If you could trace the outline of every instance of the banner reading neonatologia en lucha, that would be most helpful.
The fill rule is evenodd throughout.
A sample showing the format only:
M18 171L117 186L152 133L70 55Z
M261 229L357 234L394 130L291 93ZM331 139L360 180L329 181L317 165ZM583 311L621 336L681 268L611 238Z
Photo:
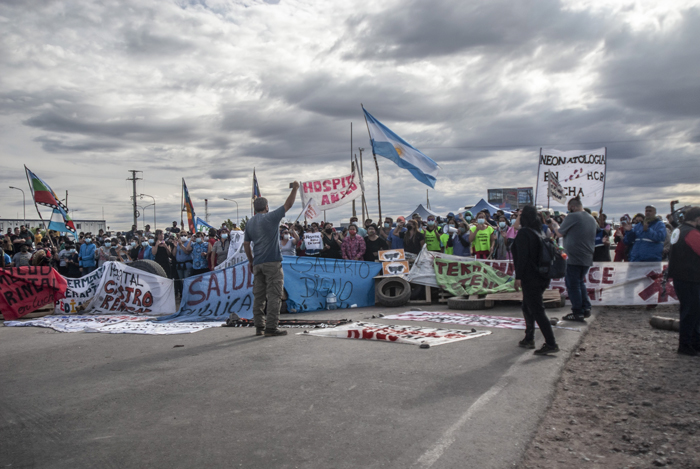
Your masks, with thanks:
M543 149L540 153L535 204L548 207L548 170L552 172L564 190L564 196L568 200L579 195L584 206L596 211L601 210L603 204L606 173L606 147L593 150L581 150L563 151L551 149ZM566 205L550 199L549 206L557 210L566 211Z

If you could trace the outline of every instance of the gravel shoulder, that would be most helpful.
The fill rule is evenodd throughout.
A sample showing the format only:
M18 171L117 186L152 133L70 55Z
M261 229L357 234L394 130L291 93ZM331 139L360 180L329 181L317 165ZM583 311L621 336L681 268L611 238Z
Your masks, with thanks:
M578 349L568 360L556 389L554 398L519 466L523 469L587 467L594 468L634 468L649 467L700 468L700 358L676 355L678 333L654 329L648 323L652 315L678 318L678 306L662 306L651 310L634 307L608 307L601 311L589 328Z

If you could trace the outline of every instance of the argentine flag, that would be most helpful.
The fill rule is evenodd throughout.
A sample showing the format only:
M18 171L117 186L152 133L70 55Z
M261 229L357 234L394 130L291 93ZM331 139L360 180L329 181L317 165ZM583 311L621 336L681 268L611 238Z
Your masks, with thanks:
M438 164L430 158L412 146L388 128L375 118L363 108L368 125L373 151L374 154L383 156L391 160L400 167L408 170L416 179L434 189L439 169Z

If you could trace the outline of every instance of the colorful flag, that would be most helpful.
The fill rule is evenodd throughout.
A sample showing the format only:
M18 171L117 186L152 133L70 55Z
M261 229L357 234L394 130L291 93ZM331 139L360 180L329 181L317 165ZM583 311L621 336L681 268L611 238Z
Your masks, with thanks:
M215 228L199 217L196 217L196 222L195 222L197 230L198 231L203 231L207 228L210 229Z
M184 198L184 207L182 207L182 211L186 211L187 215L189 230L192 234L196 231L195 220L195 214L193 206L187 187L183 177L182 182L182 187Z
M61 208L54 208L48 227L49 230L53 230L62 233L70 232L74 234L76 230L74 224L68 213Z
M60 208L67 212L67 207L60 200L56 193L51 189L49 185L31 171L25 166L28 181L35 203L53 208Z
M373 152L374 154L383 156L391 160L400 167L408 170L416 179L434 189L439 169L438 164L430 158L412 146L388 128L375 118L363 108L369 130Z
M255 168L254 171L253 178L252 199L254 200L259 197L262 197L260 191L258 184L257 177L256 179Z

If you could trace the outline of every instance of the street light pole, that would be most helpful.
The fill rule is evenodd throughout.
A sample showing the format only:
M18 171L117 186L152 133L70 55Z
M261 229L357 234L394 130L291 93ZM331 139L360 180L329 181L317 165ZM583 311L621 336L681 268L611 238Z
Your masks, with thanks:
M144 197L149 197L153 199L154 211L154 230L157 229L156 214L156 205L155 198L152 196L145 194L139 194L139 195L141 199Z
M145 220L145 209L151 206L154 206L154 213L155 211L155 204L149 204L145 206L138 206L138 205L136 206L142 210L141 216L144 218L143 220L144 230L145 230L146 221ZM155 226L155 221L154 224Z
M9 188L19 190L22 192L23 198L23 217L24 225L26 228L26 201L24 191L20 188L9 186Z
M238 204L237 201L233 200L234 199L223 198L223 200L231 201L235 203L237 207L237 220L236 224L238 228L239 218Z

